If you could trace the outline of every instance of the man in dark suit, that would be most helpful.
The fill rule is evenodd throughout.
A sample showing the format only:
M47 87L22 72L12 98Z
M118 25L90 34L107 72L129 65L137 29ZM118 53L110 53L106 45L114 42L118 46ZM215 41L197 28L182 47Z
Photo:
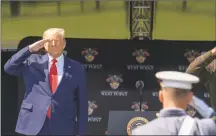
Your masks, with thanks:
M16 128L16 132L26 135L82 135L86 134L88 119L88 99L85 79L85 68L79 63L62 54L66 44L64 36L64 30L59 28L50 28L44 32L43 39L32 44L22 49L12 56L7 62L4 67L4 70L9 74L18 76L23 75L25 83L25 92L24 99L21 106ZM44 55L38 55L36 52L43 48L48 52Z

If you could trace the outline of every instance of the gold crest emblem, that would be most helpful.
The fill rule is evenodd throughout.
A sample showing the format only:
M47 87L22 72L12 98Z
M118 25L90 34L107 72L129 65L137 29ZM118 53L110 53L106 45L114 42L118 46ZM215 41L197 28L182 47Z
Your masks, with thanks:
M192 106L188 105L186 111L186 113L192 117L194 117L196 113L196 111Z
M134 51L132 55L136 57L136 61L139 63L143 63L146 59L146 57L150 56L150 55L147 51L143 49L138 49L140 50L136 50L135 53Z
M213 116L212 118L215 122L216 120L216 116Z
M159 117L159 113L156 113L156 117L158 118Z
M93 101L88 101L88 115L92 115L92 114L95 108L96 109L98 107L95 103L97 102Z
M96 50L89 48L84 50L81 52L82 56L83 54L87 62L92 62L94 59L97 54L98 56L98 52Z
M133 102L131 108L135 111L140 111L140 102ZM141 109L141 111L145 111L148 110L149 106L148 108L147 102L142 102Z
M187 59L189 63L192 63L197 57L201 55L202 54L195 50L187 50L184 55Z
M109 84L112 89L118 89L119 86L122 81L123 83L123 80L120 75L116 76L118 75L109 75L109 76L106 80L108 84L109 82Z
M133 129L138 128L136 127L144 125L149 122L146 118L142 117L135 117L133 118L128 122L127 127L127 134L130 135L131 135Z

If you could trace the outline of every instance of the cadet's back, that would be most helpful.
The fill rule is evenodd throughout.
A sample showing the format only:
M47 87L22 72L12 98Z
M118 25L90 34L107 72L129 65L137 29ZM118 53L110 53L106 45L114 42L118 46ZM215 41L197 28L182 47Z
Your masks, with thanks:
M160 115L160 117L152 121L145 125L138 128L133 131L133 135L178 135L181 125L187 115L185 111L180 109L168 109L164 110L161 110ZM200 135L200 127L202 130L204 135L216 135L216 127L215 122L211 119L205 119L199 120L201 119L196 118L196 128L194 134L195 135Z

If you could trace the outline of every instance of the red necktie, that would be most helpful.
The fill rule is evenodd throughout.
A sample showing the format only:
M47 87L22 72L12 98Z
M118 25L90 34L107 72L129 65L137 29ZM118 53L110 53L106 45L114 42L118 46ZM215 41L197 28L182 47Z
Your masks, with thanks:
M58 82L58 76L56 64L54 64L58 61L55 59L52 60L52 66L51 64L49 76L50 86L52 94L54 94L57 88ZM47 114L47 115L50 119L51 113L51 107L49 107Z

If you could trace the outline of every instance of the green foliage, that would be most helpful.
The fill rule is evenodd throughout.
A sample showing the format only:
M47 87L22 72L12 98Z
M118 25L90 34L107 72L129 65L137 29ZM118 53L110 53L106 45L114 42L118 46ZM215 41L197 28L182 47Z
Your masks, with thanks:
M2 5L2 48L15 48L21 39L27 36L41 36L44 30L51 27L60 27L66 29L66 37L85 38L93 38L116 39L129 39L129 32L126 23L126 15L123 1L101 1L101 11L95 11L95 1L92 0L84 3L84 12L81 12L80 6L80 2L62 2L60 6L61 11L61 15L58 15L58 2L43 2L35 4L32 4L24 2L21 5L21 16L14 18L10 18L10 8L9 3L4 2ZM216 35L215 32L215 11L216 13L215 5L216 3L212 1L206 2L199 1L199 2L192 1L188 2L188 8L185 12L181 11L181 2L170 2L161 2L159 1L155 19L153 38L156 39L181 40L215 40Z

